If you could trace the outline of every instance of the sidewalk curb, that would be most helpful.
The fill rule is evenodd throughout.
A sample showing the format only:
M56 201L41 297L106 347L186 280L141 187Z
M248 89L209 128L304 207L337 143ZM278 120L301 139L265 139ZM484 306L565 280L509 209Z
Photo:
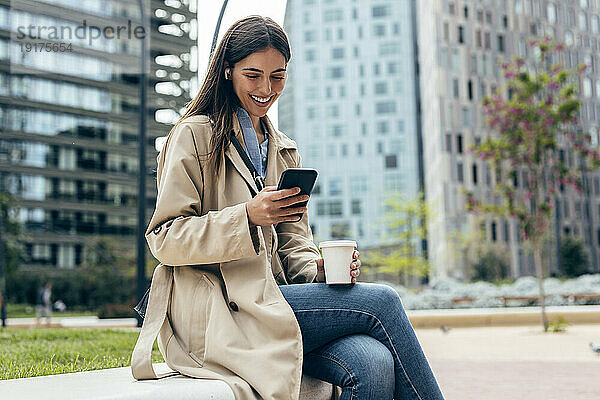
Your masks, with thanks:
M505 326L536 325L541 323L541 307L512 307L507 308L463 309L410 310L406 312L414 328L438 328L442 326L451 327ZM556 306L546 307L546 314L549 322L556 321L561 317L569 323L574 324L600 324L600 306L596 305L588 306Z

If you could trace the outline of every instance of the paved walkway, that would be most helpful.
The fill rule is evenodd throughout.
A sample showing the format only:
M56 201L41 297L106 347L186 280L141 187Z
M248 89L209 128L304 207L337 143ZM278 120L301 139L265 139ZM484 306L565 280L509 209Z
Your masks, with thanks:
M600 400L600 357L590 350L589 341L600 345L600 325L569 326L566 333L543 333L541 327L501 327L453 328L445 334L439 329L416 329L417 335L447 400L496 400L517 399L540 400Z
M96 316L80 316L78 317L52 317L50 327L55 328L118 328L137 327L137 320L134 318L101 319ZM30 328L36 327L36 318L7 318L7 327ZM42 318L40 327L46 327L46 319Z

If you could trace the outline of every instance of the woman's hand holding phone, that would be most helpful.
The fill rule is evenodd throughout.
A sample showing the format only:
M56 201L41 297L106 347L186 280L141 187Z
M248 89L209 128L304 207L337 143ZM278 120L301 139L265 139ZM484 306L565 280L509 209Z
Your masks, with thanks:
M251 226L263 226L285 222L297 222L302 218L292 214L305 213L308 207L304 206L285 208L298 203L305 202L309 199L309 195L299 195L300 191L299 187L277 190L277 186L267 186L254 197L246 203L246 209Z

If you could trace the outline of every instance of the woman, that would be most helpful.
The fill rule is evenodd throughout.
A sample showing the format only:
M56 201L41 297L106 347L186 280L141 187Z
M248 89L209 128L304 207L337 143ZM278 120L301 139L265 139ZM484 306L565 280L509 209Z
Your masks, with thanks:
M188 376L223 380L232 388L237 399L298 399L302 372L342 387L341 399L443 399L442 395L396 292L386 285L355 282L361 265L356 251L351 265L352 285L329 286L324 283L323 261L313 241L305 207L296 205L307 199L295 189L275 190L279 177L285 168L300 167L301 161L295 143L273 127L265 112L283 92L290 53L287 37L282 28L269 18L251 16L238 21L226 32L212 59L206 79L199 93L170 133L158 160L157 180L158 192L156 208L146 233L150 250L161 263L155 271L144 325L132 357L133 374L138 379L155 378L149 355L155 336L159 332L159 346L168 366ZM264 177L266 187L261 190L239 153L230 144L231 134L243 144L257 172ZM299 220L294 213L303 213Z

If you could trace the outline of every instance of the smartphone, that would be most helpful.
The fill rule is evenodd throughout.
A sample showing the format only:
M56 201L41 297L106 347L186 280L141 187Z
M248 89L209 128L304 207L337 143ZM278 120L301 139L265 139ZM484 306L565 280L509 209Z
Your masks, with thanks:
M302 190L296 195L310 195L316 181L318 173L315 169L307 168L289 168L284 170L280 178L277 190L299 187ZM305 206L308 203L306 202L297 203L283 208L292 208ZM302 217L302 213L292 214L300 218Z

